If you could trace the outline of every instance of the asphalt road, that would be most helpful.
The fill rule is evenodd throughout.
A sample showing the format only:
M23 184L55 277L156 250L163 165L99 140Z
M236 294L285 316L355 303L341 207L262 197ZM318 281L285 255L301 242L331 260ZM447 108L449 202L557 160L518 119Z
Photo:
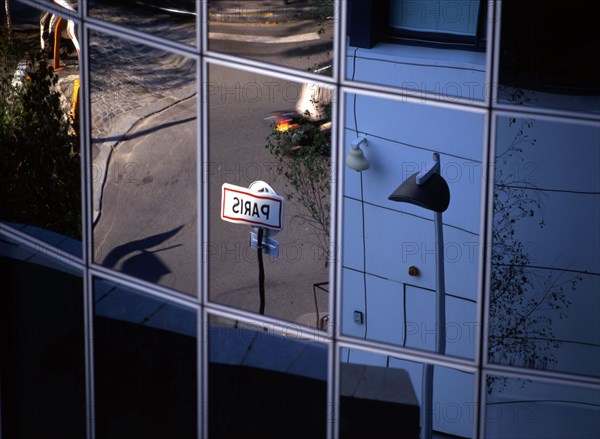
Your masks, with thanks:
M303 70L324 64L330 64L333 42L332 38L333 22L326 22L323 34L319 34L319 25L313 20L307 20L290 23L252 24L228 23L209 23L209 49L237 56L245 57L284 66Z
M155 282L190 293L196 290L195 270L196 262L194 244L197 236L196 217L196 166L195 159L196 125L195 115L196 99L191 98L142 121L128 136L128 140L121 142L113 154L108 175L104 185L101 220L94 227L94 251L96 260L111 268L116 268L149 281Z
M203 164L207 177L209 217L207 242L203 243L204 256L196 254L196 239L199 229L196 214L196 138L197 105L195 96L172 104L165 109L153 112L126 132L126 137L113 145L102 191L101 215L94 229L95 261L148 280L194 295L198 289L196 272L203 262L209 266L209 295L211 300L252 311L259 310L258 265L255 251L248 248L250 227L221 221L219 213L221 186L224 182L245 186L256 180L266 180L279 195L287 196L286 180L277 173L274 159L265 148L265 139L272 129L266 118L278 110L293 109L302 85L239 70L212 65L209 70L209 154ZM287 199L285 206L285 229L274 238L280 242L280 258L265 256L266 314L294 322L314 322L313 284L328 281L328 271L315 229L300 218L306 211ZM327 58L327 52L316 48L325 45L326 37L308 40L315 33L314 23L302 22L279 26L248 24L211 26L211 31L218 35L211 44L211 49L232 53L250 53L272 62L305 69ZM267 39L242 42L236 39L220 39L219 34L263 36ZM287 35L304 35L298 39L276 40ZM321 312L328 298L320 293ZM305 54L311 43L316 46Z
M209 237L207 247L209 270L209 297L216 301L254 311L258 309L258 263L255 251L248 248L250 227L221 221L220 216L221 186L225 182L245 187L256 180L263 180L270 184L276 193L286 197L284 229L274 237L280 244L280 256L276 258L265 257L266 297L266 314L296 322L302 314L314 312L312 284L328 281L328 272L325 266L326 258L321 252L319 232L300 217L307 212L286 196L289 191L284 176L278 175L276 162L265 147L266 139L272 128L266 118L274 111L293 108L301 85L214 65L209 71L209 82L218 84L209 99L209 155L207 164L209 203ZM231 90L239 90L234 95Z

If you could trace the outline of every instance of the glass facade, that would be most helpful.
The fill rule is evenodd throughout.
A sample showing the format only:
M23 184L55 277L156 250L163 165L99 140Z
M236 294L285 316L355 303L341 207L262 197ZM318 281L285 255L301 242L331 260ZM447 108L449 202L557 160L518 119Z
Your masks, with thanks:
M194 309L153 297L102 279L94 279L93 354L96 437L133 437L138 436L159 438L171 435L183 438L195 437L197 432L197 313Z
M15 241L3 236L1 240L0 272L3 279L0 311L2 326L0 345L2 368L0 374L2 406L2 434L7 437L84 437L86 433L86 377L84 319L84 278L81 270L60 262L40 252L20 245Z
M374 437L388 431L413 438L594 437L600 436L600 325L596 316L600 303L600 178L600 73L594 59L600 38L584 7L563 11L538 2L426 0L111 1L9 0L3 13L0 53L0 174L0 437L43 437Z

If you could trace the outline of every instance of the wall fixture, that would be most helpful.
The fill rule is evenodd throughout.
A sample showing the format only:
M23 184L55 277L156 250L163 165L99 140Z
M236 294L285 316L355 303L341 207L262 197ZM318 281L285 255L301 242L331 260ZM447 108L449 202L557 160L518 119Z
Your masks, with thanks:
M364 143L366 145L368 140L364 137L358 137L351 142L351 148L348 153L346 157L346 165L351 169L358 171L363 171L368 169L370 165L368 160L365 157L360 145Z
M424 170L409 177L389 196L389 200L413 204L434 212L436 248L436 267L437 271L436 282L436 352L444 355L446 346L446 334L444 261L444 251L442 213L448 208L450 200L450 193L448 185L444 178L440 175L440 160L439 153L433 153L433 159ZM421 422L422 439L431 439L432 435L433 385L433 364L425 364L423 376Z

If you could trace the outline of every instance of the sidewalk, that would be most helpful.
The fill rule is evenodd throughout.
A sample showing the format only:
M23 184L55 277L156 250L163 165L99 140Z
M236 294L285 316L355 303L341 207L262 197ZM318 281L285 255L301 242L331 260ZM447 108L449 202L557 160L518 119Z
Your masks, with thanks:
M193 65L178 65L183 60L173 56L152 61L147 58L155 51L145 52L143 48L129 47L121 47L119 39L107 38L101 43L97 38L91 46L93 83L90 91L92 110L92 145L93 215L94 223L98 220L102 210L103 187L108 174L112 156L119 144L136 125L148 117L187 99L196 94L195 69ZM220 23L262 23L267 24L315 19L320 16L319 0L314 3L308 0L213 0L208 5L209 22ZM59 72L61 92L67 97L72 95L72 82L76 76L68 68ZM158 20L155 26L157 32L167 34L166 23ZM132 59L144 60L144 64L132 64ZM65 99L65 110L71 99ZM132 48L141 52L131 53Z
M236 22L240 23L277 22L282 22L298 20L313 19L318 18L321 13L319 5L320 0L312 2L308 0L240 0L236 1L228 0L211 0L208 5L208 10L209 22Z

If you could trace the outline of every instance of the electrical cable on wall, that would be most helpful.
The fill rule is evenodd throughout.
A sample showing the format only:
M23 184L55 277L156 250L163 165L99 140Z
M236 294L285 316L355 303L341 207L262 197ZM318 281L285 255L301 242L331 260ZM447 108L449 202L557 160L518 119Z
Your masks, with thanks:
M363 175L361 171L360 176L360 183L361 193L360 200L361 204L362 226L363 265L363 280L364 302L364 327L365 325L364 334L364 339L367 339L368 328L367 305L367 291L366 268L366 248L365 225L364 192ZM357 96L355 92L353 99L353 104L354 122L355 134L358 139L359 133L357 118ZM354 49L353 58L352 80L355 80L356 68L356 63L358 47Z

